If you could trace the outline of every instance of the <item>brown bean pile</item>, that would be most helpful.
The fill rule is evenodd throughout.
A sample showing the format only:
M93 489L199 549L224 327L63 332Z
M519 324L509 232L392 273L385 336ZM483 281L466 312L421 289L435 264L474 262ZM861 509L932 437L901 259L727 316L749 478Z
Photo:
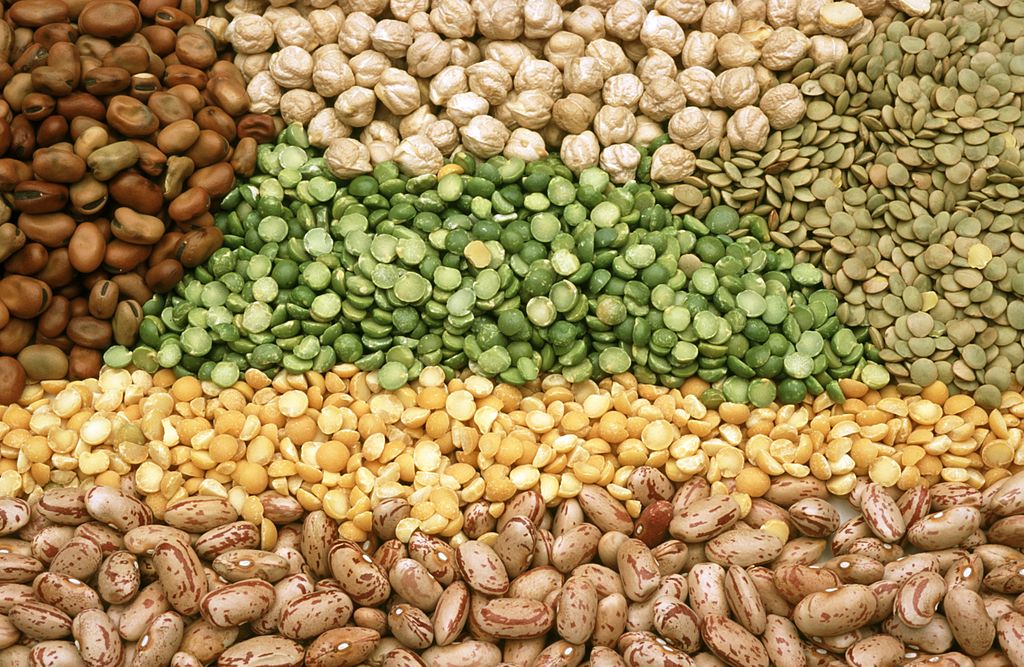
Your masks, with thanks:
M0 404L16 401L26 380L95 377L101 368L101 352L115 342L132 343L143 304L153 293L172 289L186 268L201 264L222 242L222 233L212 225L211 203L232 188L236 174L249 175L254 167L256 144L275 134L272 118L250 114L245 82L217 31L220 19L207 18L207 1L172 3L162 0L134 3L106 0L20 0L9 6L0 27L0 188L6 203L0 206L0 362Z
M170 504L159 526L131 488L50 489L32 503L10 497L0 504L0 666L39 665L238 666L387 667L574 667L588 660L589 667L754 667L943 665L955 667L1021 665L1024 654L1024 473L1017 473L982 492L957 482L914 488L898 495L864 478L850 498L861 514L843 523L822 482L811 478L778 477L764 497L740 503L731 495L713 495L707 480L697 477L676 487L653 467L639 467L628 484L645 508L634 522L622 504L598 486L586 485L578 497L548 509L538 491L520 492L494 513L483 503L466 507L463 532L448 541L416 530L405 541L395 537L411 508L400 498L380 503L373 509L373 535L363 544L337 538L338 524L321 511L305 514L296 499L264 493L261 523L241 521L235 508L222 497L193 497Z

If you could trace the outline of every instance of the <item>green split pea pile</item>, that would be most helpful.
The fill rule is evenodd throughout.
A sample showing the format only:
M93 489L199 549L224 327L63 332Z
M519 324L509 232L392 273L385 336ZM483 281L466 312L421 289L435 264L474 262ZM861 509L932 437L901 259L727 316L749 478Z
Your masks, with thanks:
M879 388L889 380L865 334L844 327L836 316L839 298L821 287L822 272L771 243L766 219L720 206L700 219L671 214L672 193L636 181L617 188L600 169L587 169L578 177L554 158L532 163L498 157L482 162L462 153L438 173L405 178L391 162L347 183L338 182L297 125L283 131L279 143L260 147L257 174L226 196L216 220L226 244L168 295L145 303L138 347L111 347L104 360L115 368L131 364L153 372L162 366L228 387L247 369L325 372L340 361L378 372L382 389L398 389L427 365L441 365L450 375L464 368L517 385L555 371L573 382L632 370L641 381L677 387L694 375L713 385L704 397L707 402L794 403L825 391L842 401L837 379L856 376Z

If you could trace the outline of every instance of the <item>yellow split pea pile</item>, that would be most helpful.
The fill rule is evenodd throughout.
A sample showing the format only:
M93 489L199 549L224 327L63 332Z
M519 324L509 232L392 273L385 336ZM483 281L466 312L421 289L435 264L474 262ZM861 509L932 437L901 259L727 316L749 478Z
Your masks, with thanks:
M966 396L950 396L942 385L929 386L920 397L899 398L893 388L873 392L857 381L843 381L848 401L836 406L825 395L803 405L755 409L728 403L710 411L694 396L705 387L685 386L678 391L639 383L630 374L573 385L556 375L522 388L474 376L447 381L440 368L426 368L416 382L395 392L380 391L375 374L342 365L327 374L280 375L272 379L253 369L234 387L222 390L192 378L107 369L96 380L48 382L28 389L19 404L6 408L0 428L0 496L38 497L46 484L133 487L160 518L168 502L193 495L226 497L246 520L259 523L269 503L310 511L321 509L341 524L341 536L360 541L371 531L372 507L388 498L406 498L413 507L398 533L406 536L416 530L447 537L460 535L466 505L481 502L496 517L516 491L536 488L547 503L576 496L584 484L602 485L636 517L641 509L626 483L634 468L644 465L660 468L674 483L704 475L716 493L730 493L743 505L767 492L772 476L816 477L836 496L851 493L859 476L899 490L948 480L982 488L1021 469L1024 398L1019 392L1005 392L1000 409L985 411Z

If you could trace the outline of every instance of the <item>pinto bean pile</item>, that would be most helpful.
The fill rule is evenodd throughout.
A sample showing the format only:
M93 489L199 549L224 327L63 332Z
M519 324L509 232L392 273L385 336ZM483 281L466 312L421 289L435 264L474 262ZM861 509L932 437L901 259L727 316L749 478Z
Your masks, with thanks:
M587 660L590 667L758 667L926 665L974 666L1019 665L1024 658L1024 552L1024 472L979 491L958 482L894 493L864 478L850 498L861 514L842 524L822 482L810 478L777 480L763 498L741 503L732 495L714 495L703 477L676 486L654 468L640 467L629 481L644 509L636 520L607 491L590 485L577 497L548 508L537 491L520 492L495 512L466 511L463 531L448 541L416 531L405 541L396 537L410 507L400 500L374 507L372 536L362 544L338 537L338 524L321 511L305 514L296 500L265 495L260 523L244 521L228 500L214 497L187 498L168 505L159 525L126 478L122 488L50 489L32 503L12 498L0 499L0 665L174 665L356 667L496 667L502 665L575 667ZM834 556L817 565L828 548Z
M210 206L233 186L235 175L252 173L257 143L276 133L272 118L250 114L244 79L232 62L220 34L227 21L209 16L206 0L176 5L160 0L131 3L102 0L21 0L9 5L0 27L0 189L6 202L0 204L0 363L0 404L17 400L27 380L95 377L100 371L102 351L115 342L134 341L143 303L155 292L171 290L187 268L201 264L222 242L222 233L214 227Z

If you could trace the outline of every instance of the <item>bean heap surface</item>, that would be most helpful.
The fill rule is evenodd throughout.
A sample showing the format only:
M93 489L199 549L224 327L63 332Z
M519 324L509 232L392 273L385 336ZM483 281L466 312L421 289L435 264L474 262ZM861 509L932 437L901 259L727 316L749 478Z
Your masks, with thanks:
M209 211L214 201L232 189L236 173L251 174L258 140L263 142L276 131L272 118L248 114L249 100L241 73L221 55L228 44L216 35L217 18L207 17L206 2L182 3L182 9L155 2L24 0L11 4L0 26L0 191L6 195L0 206L0 351L0 402L13 403L27 380L95 377L101 368L101 353L114 342L131 344L142 315L141 305L155 293L171 290L186 268L203 263L223 240Z
M776 479L763 498L739 502L732 494L715 494L700 476L677 486L652 467L639 467L628 481L643 509L635 520L620 502L598 486L585 485L578 497L549 508L536 490L518 493L496 511L474 512L450 542L419 531L403 534L410 507L396 498L373 507L372 534L361 543L337 537L337 524L321 510L306 514L293 498L264 496L260 522L240 520L237 508L224 498L198 497L176 501L163 510L160 525L132 488L49 489L31 505L20 499L0 498L0 660L6 665L136 665L286 667L546 666L641 667L855 665L1020 665L1024 659L1024 616L1021 612L1024 472L1000 481L983 492L956 482L898 492L862 479L849 498L859 514L843 522L819 479Z

